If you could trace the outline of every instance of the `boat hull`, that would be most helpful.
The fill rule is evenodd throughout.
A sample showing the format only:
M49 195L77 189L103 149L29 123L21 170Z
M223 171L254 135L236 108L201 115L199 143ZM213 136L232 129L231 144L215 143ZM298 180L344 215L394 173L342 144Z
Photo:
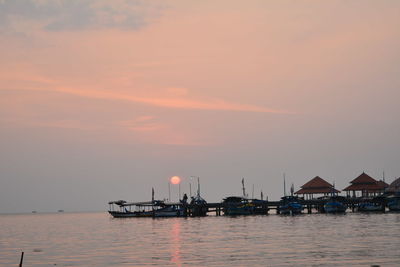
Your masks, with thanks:
M391 200L388 202L388 207L390 211L400 211L400 198L396 198Z
M151 217L153 216L153 212L152 211L144 212L130 212L112 211L108 211L110 215L111 215L115 218L122 218L139 217Z
M175 205L171 205L173 206L168 206L154 211L154 217L183 217L187 214L185 214L185 210L182 207Z
M160 212L155 212L154 218L155 217L184 217L183 211L173 211L175 212L167 211L162 211Z
M371 203L360 203L357 210L360 212L379 212L384 211L384 207L381 205L375 205Z
M303 209L303 207L301 204L297 203L290 203L279 207L280 210L280 214L285 215L292 215L301 214Z
M291 196L284 196L286 197L282 197L282 203L279 207L279 213L283 215L292 215L301 214L303 209L303 205L299 203L299 201L297 197Z
M343 203L339 202L329 202L324 205L324 211L327 213L345 213L347 208Z
M285 215L295 215L300 214L302 213L302 209L296 209L284 208L280 208L280 214Z
M249 215L253 214L253 209L250 207L236 207L232 206L230 207L226 207L224 211L224 215L232 216L243 215Z

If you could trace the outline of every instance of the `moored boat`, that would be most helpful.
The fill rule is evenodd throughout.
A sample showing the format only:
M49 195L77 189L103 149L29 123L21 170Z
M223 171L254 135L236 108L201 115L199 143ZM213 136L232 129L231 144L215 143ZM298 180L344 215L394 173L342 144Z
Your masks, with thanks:
M387 205L390 211L400 211L400 195L396 195L396 196L389 197L388 200Z
M343 202L343 197L337 196L333 196L328 199L328 200L324 205L324 211L327 213L345 213L345 212L347 208L345 204Z
M163 203L163 204L161 207L161 208L154 210L154 217L181 217L185 216L185 210L183 207L182 203Z
M386 198L383 196L378 196L371 199L366 199L362 202L357 205L357 211L362 212L384 212L385 210L385 206Z
M153 217L155 208L160 208L158 201L140 202L127 202L123 200L119 200L117 201L111 201L108 203L110 207L108 211L110 215L116 218L139 217Z
M357 210L361 212L377 212L384 211L384 206L378 203L368 202L363 202L358 204Z
M230 196L223 199L223 209L224 215L232 216L241 215L248 215L255 214L255 207L254 202L253 204L251 200L249 200L246 194L244 182L244 178L242 178L242 188L243 196Z
M223 210L225 215L233 216L238 215L249 215L254 214L255 205L250 202L247 198L234 196L231 196L224 199L223 200Z
M127 202L123 200L109 202L110 207L109 214L116 218L141 217L180 217L185 216L185 210L182 203L170 203L163 201L157 200L146 202ZM117 208L114 207L117 206Z
M300 203L299 202L299 198L294 196L285 196L281 198L281 203L283 203L279 206L279 210L280 214L286 215L290 215L301 214L303 209L303 205Z
M197 177L197 183L198 181L197 188L197 195L195 196L191 196L190 207L190 211L189 211L191 216L206 216L208 211L208 209L206 205L207 203L205 199L200 196L200 179L201 178ZM185 194L183 201L184 202L186 202L187 197Z

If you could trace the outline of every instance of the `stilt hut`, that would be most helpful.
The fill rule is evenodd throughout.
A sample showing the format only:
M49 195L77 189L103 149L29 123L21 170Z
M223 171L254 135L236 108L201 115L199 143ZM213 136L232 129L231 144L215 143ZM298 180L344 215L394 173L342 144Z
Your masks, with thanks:
M378 181L370 176L364 172L356 178L350 182L351 184L342 191L346 191L347 197L366 197L375 196L380 194L384 192L385 188L387 188L389 185L383 181Z
M387 189L387 193L392 194L400 194L400 178L398 178L392 182Z
M340 193L340 191L335 189L334 186L318 176L316 176L308 182L302 186L301 185L301 189L294 193L297 195L303 195L304 199L313 199L314 195L328 195L332 193Z

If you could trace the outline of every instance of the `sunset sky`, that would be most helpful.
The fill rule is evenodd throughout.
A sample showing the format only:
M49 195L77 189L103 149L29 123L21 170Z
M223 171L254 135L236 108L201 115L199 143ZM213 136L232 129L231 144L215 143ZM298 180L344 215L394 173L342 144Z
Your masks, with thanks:
M0 212L105 210L109 200L123 199L137 201L149 200L154 186L156 199L168 198L168 179L176 175L182 178L181 191L189 194L189 183L196 183L189 176L200 176L202 196L211 203L230 195L240 195L243 176L250 195L253 183L256 197L260 197L260 189L271 199L278 200L283 194L283 172L296 189L318 174L341 190L363 171L380 180L384 170L387 183L400 176L400 2L395 0L369 1L289 1L282 0L218 1L57 0L0 0ZM172 186L174 200L178 188Z

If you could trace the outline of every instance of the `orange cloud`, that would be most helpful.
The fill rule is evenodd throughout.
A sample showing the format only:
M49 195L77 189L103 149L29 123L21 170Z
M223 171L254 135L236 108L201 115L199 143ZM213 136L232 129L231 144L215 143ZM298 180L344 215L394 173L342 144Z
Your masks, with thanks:
M83 97L103 99L127 101L161 107L170 108L190 109L209 110L233 111L254 112L271 113L292 114L288 111L271 109L259 106L233 103L218 99L196 100L180 97L173 98L141 97L126 94L94 90L80 90L68 88L59 88L54 91L71 94Z
M127 138L131 140L133 135L134 140L144 143L154 144L171 145L200 146L198 145L211 145L210 143L206 143L198 141L195 134L190 132L184 131L166 123L159 122L156 117L150 116L140 116L132 120L121 121L118 123L120 127L130 130L131 135Z

